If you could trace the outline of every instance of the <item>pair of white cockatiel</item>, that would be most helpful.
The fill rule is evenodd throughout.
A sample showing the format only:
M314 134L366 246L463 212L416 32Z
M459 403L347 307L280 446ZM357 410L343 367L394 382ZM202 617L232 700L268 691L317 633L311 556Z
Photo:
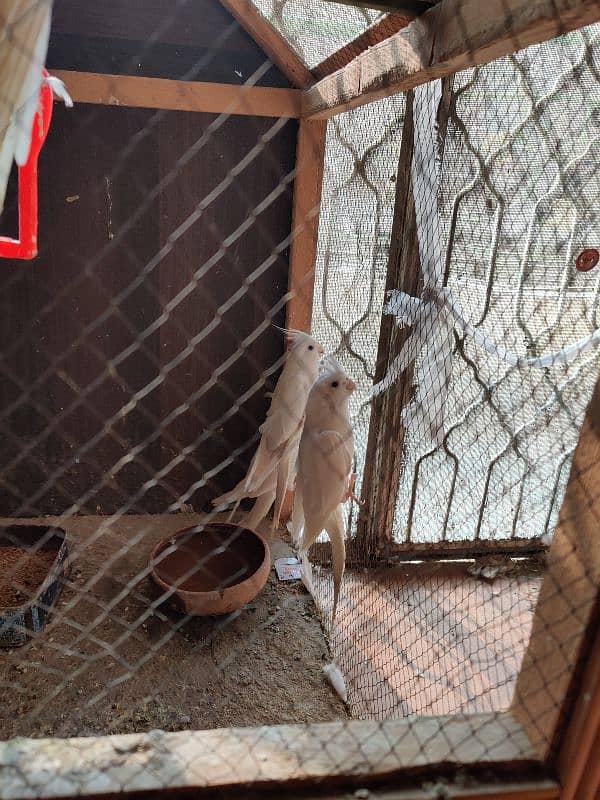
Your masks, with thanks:
M296 331L286 331L289 346L283 370L275 388L265 422L260 427L261 439L246 476L229 492L215 499L212 504L223 507L234 503L234 512L242 499L256 498L253 509L241 521L253 529L264 519L274 503L272 530L278 527L286 489L296 486L291 524L292 536L303 562L306 581L310 584L310 566L306 553L322 531L326 531L331 541L334 593L332 621L335 616L345 561L345 525L341 506L344 501L353 495L353 471L354 449L348 402L356 387L340 366L332 359L322 360L324 349L312 336Z

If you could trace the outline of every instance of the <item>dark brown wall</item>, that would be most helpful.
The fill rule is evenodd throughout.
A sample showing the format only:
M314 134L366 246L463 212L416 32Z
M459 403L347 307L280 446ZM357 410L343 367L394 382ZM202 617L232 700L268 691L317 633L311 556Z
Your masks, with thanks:
M224 9L217 0L103 0L54 0L52 31L47 62L50 69L74 69L85 71L242 84L268 59L255 42ZM268 86L289 86L287 79L275 68L270 68L257 84Z
M283 325L282 297L287 289L287 249L231 307L224 305L290 233L291 190L285 191L267 205L246 232L203 274L194 276L293 168L297 124L291 120L272 132L277 120L234 117L217 127L215 115L162 112L80 105L71 111L56 104L51 129L40 159L40 254L34 262L0 262L0 334L3 340L0 367L0 515L60 513L77 501L82 512L162 511L183 494L194 508L205 507L215 492L229 488L239 477L252 452L247 446L266 410L269 381L237 409L234 402L283 354L281 334L270 328L248 347L242 358L213 380L214 371L238 350L242 342L275 307L274 322ZM271 130L272 137L232 182L226 176ZM247 445L240 462L208 478L233 449ZM186 229L180 227L212 191L213 198ZM192 289L171 308L179 292Z

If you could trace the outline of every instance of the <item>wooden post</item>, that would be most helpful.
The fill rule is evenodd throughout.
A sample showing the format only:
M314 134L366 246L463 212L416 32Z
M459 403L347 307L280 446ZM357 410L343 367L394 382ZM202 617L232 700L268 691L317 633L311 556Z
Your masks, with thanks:
M404 428L400 420L401 411L413 396L413 365L411 365L396 383L374 401L370 425L362 493L366 502L359 515L357 541L357 546L363 548L368 560L376 559L391 542L398 484L403 462ZM414 131L413 110L413 91L407 94L405 117L398 168L396 196L385 291L399 289L413 296L419 296L422 286L422 280L411 173ZM410 334L407 329L399 330L392 316L383 315L381 325L375 376L375 383L381 380ZM444 81L438 117L439 149L442 153L452 90L452 78Z
M286 327L308 332L311 328L317 246L327 124L327 120L301 120L299 124L296 155L296 176L294 184L294 193L292 219L292 239L290 251L288 290L291 295L287 305ZM293 493L288 491L282 511L282 518L285 522L289 518L293 504Z
M317 244L327 122L323 120L301 120L299 126L296 155L296 176L294 184L294 193L288 289L292 295L287 306L287 327L309 332L311 325L314 288L314 274Z
M359 513L357 536L357 542L369 560L376 558L392 535L396 493L401 466L404 432L400 419L401 410L413 395L412 382L412 365L399 380L373 402L361 496L367 501ZM411 175L414 131L413 122L413 91L407 94L405 115L397 175L396 195L385 291L397 288L416 296L420 290L421 275ZM375 377L376 384L384 377L389 366L407 338L408 331L399 331L391 316L383 315L381 323Z
M540 592L529 645L517 682L513 710L541 759L547 759L559 744L561 733L560 727L570 711L571 698L570 691L578 689L581 669L589 652L589 630L596 624L600 599L600 380L596 386L583 423L548 560L548 569ZM565 740L562 758L563 770L581 757L580 747L585 743ZM598 691L598 660L587 663L596 671L594 691ZM592 731L588 738L593 741L594 736ZM579 800L581 794L571 794ZM577 726L577 716L572 723Z
M600 627L596 634L596 639L587 661L587 667L582 681L578 688L578 696L568 725L565 730L557 761L557 771L562 788L561 800L595 800L600 789Z
M297 89L226 84L119 75L57 70L52 74L63 80L74 102L137 108L144 108L239 115L296 118L300 116L301 91Z

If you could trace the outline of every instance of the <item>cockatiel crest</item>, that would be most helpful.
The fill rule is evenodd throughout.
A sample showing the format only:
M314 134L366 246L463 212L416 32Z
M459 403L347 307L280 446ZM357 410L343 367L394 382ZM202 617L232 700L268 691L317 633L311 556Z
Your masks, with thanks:
M214 506L226 506L234 502L234 512L243 498L257 498L253 511L242 521L250 527L255 527L267 514L271 506L275 502L272 525L272 530L277 528L286 491L293 479L293 472L305 418L306 405L309 393L319 374L319 365L324 352L322 345L313 337L300 331L281 329L285 333L288 344L283 370L273 392L270 406L265 420L260 427L261 439L246 476L230 491L212 501Z
M298 468L292 525L292 535L301 555L305 570L309 571L307 552L323 530L327 531L331 543L334 580L334 594L332 622L335 618L340 587L345 565L345 526L342 505L352 492L354 451L353 436L349 410L349 399L356 388L355 384L331 356L324 362L321 374L310 393L306 409L306 419L299 447Z

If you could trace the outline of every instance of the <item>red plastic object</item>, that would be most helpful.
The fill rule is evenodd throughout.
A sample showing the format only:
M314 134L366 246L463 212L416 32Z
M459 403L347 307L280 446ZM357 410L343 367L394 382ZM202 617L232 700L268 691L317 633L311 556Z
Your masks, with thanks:
M52 114L53 98L52 88L43 81L40 93L40 103L33 120L31 145L27 160L23 166L18 168L18 200L19 222L19 239L13 239L9 237L0 236L0 257L17 259L30 260L36 257L37 253L38 205L38 178L37 165L39 155L49 129ZM49 73L43 68L43 76L47 77Z
M576 269L583 272L589 271L597 265L600 255L597 249L593 248L587 248L580 253L576 261Z

